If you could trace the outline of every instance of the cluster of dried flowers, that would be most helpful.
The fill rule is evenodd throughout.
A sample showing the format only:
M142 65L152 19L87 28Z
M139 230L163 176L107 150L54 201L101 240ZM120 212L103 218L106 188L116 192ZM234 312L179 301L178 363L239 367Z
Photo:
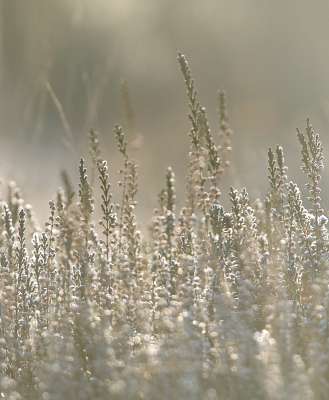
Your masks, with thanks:
M0 397L10 399L106 399L271 400L295 399L302 400L326 399L329 392L329 277L328 273L329 247L326 213L321 204L319 182L323 164L323 151L318 135L314 133L308 118L305 134L297 131L302 150L302 170L308 176L309 210L303 206L298 186L288 180L281 146L268 152L270 189L263 204L259 201L251 204L246 190L230 190L231 210L227 211L220 205L219 182L228 164L227 157L230 150L230 134L223 90L219 92L219 120L221 146L217 146L210 130L205 110L198 102L193 80L184 56L179 54L179 62L188 91L191 125L191 138L185 207L176 215L175 202L174 174L169 167L166 174L166 187L159 192L159 206L153 218L150 241L146 243L137 227L135 213L137 185L137 167L129 157L121 126L114 127L119 149L123 156L121 205L112 204L107 163L101 156L97 132L92 129L89 135L92 161L90 182L87 176L84 159L80 161L79 201L74 203L74 194L67 175L63 173L64 190L58 190L56 201L50 201L50 216L43 232L37 227L31 206L23 206L19 191L11 184L7 203L2 204L0 278ZM97 228L93 221L95 173L99 175L102 217ZM29 229L33 235L31 252L26 244Z

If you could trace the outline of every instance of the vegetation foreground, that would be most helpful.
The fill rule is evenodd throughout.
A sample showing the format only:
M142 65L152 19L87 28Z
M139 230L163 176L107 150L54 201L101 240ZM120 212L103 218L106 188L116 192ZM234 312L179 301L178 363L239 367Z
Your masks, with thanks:
M37 226L31 206L24 207L18 190L10 184L7 203L2 203L0 282L0 397L10 399L119 399L240 400L294 399L302 400L327 399L329 391L329 289L328 285L329 239L326 226L329 219L321 204L319 183L323 165L323 151L318 134L314 134L308 118L305 134L297 130L302 156L302 170L307 176L308 208L304 207L298 187L288 180L281 146L268 151L269 191L263 204L259 200L250 205L247 191L230 190L231 210L226 212L220 204L220 180L228 164L230 134L223 90L219 91L220 146L216 145L209 126L205 109L200 106L192 77L184 56L179 53L178 59L188 89L191 148L189 158L185 208L175 214L174 173L167 169L165 188L159 191L159 206L152 220L151 240L146 243L137 227L134 211L137 188L137 167L129 157L122 129L116 125L115 133L123 159L121 204L112 204L106 161L102 159L97 133L92 129L89 135L92 163L90 181L87 176L84 159L79 164L80 180L77 203L67 174L63 173L64 190L58 190L56 199L49 202L50 216L42 233ZM98 222L99 230L93 221L95 174L99 175L102 219ZM31 247L28 238L31 232L33 236Z

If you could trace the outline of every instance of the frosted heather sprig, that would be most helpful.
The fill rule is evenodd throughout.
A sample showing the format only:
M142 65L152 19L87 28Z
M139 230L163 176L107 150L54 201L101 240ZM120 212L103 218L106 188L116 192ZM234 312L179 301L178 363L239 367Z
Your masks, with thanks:
M88 135L89 141L89 150L92 160L92 164L91 177L90 184L92 188L94 185L94 179L95 171L97 167L97 161L98 157L100 157L101 152L99 144L98 133L95 129L91 127Z
M197 100L197 91L194 86L194 80L191 75L191 71L188 66L185 56L178 52L178 58L179 64L185 80L185 84L187 88L187 94L190 101L189 105L190 112L188 116L192 124L191 130L189 134L192 144L196 147L199 145L200 141L199 112L200 114L200 104Z
M111 185L108 181L108 172L107 162L102 160L101 158L97 158L97 166L99 174L99 178L101 182L101 186L100 187L102 192L101 196L102 200L101 208L103 213L102 218L98 223L104 228L103 233L105 236L105 242L103 242L105 246L106 259L109 260L110 252L110 236L114 231L116 225L117 219L117 215L113 210L115 205L111 201L112 195L110 192Z
M94 211L93 201L91 193L91 188L87 178L86 171L87 171L85 167L84 160L82 157L80 160L79 170L80 180L79 187L80 205L80 209L86 221L90 220L89 219L90 214Z

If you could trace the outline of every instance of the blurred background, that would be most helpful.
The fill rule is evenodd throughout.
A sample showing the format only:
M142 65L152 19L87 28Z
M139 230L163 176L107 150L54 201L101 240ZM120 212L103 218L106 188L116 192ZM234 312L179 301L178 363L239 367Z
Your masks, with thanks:
M199 0L0 0L0 176L6 180L13 179L21 189L25 200L34 205L38 217L43 218L48 215L48 204L60 183L60 168L68 169L73 182L78 183L78 160L81 155L90 163L87 134L91 125L99 132L103 157L109 161L115 202L121 201L115 184L119 178L117 171L123 165L113 134L114 123L125 124L119 92L119 83L122 78L127 80L134 109L135 129L126 129L129 144L137 138L139 148L133 151L139 166L139 188L137 213L144 225L150 221L152 209L157 206L157 192L165 184L164 175L170 165L175 172L178 203L181 207L184 198L186 171L190 143L187 133L190 129L186 91L177 60L177 50L186 56L196 83L201 104L206 107L214 137L218 133L217 91L221 85L226 89L230 125L234 133L232 140L231 166L222 184L222 203L228 206L227 189L232 184L239 190L245 185L252 200L265 194L268 189L267 176L267 149L282 144L289 169L288 178L302 185L304 181L300 168L300 152L295 126L304 131L306 115L310 116L315 131L319 132L327 156L329 149L329 46L329 1ZM61 105L72 134L71 139L65 130L58 111L45 86L47 80ZM322 189L327 187L328 169L323 174ZM329 191L324 189L324 196L328 201Z

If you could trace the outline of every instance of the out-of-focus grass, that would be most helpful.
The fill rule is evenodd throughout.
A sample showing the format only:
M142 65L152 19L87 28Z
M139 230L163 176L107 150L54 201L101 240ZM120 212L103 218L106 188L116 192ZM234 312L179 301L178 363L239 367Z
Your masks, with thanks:
M56 109L45 88L44 82L49 81L64 110L79 154L86 154L85 136L91 124L100 131L105 148L113 158L115 145L110 133L121 112L118 91L118 83L122 77L128 80L133 101L136 106L136 124L138 132L143 136L143 146L137 154L142 174L140 184L147 198L155 204L154 189L160 186L163 172L169 164L177 171L176 180L183 194L185 184L183 171L188 161L185 157L187 122L181 119L181 114L185 108L182 87L174 60L177 48L186 53L194 66L194 74L201 88L200 97L207 110L212 127L216 125L215 97L213 87L225 86L230 94L230 112L236 134L233 140L235 150L231 157L237 172L229 179L225 188L242 180L254 190L253 199L265 191L266 176L258 173L258 165L266 166L266 149L269 143L273 146L280 141L291 156L291 167L296 166L298 150L294 140L294 128L307 112L321 132L329 123L325 104L329 91L327 75L329 59L327 49L329 30L326 19L328 4L324 1L313 3L262 2L245 0L236 2L208 0L200 2L139 0L91 1L85 0L69 1L59 0L24 2L4 0L1 4L0 83L0 134L1 140L0 155L5 179L13 176L26 193L34 180L43 186L44 177L40 152L46 152L46 159L54 162L51 191L55 191L59 181L56 171L64 165L77 179L75 164L69 162L71 155L60 139L65 133ZM29 175L23 179L23 164L16 160L26 158L31 167ZM38 188L38 194L44 204L50 196ZM148 206L141 200L141 210Z

